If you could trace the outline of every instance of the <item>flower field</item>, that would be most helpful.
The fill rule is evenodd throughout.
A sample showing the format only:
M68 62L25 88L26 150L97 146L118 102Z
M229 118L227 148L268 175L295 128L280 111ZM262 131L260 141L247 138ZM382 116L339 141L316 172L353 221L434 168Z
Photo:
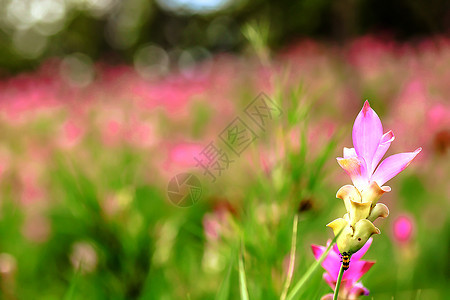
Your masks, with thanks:
M372 236L362 250L353 248L355 256L350 258L350 269L344 272L340 299L446 299L449 292L450 213L450 39L442 37L429 38L413 43L403 43L367 35L340 45L303 39L273 53L216 54L201 61L162 71L159 65L92 63L79 54L63 59L49 59L34 71L0 79L0 292L3 299L319 299L331 299L340 265L339 249L334 246L320 266L317 262L334 236L327 224L347 212L344 203L335 196L341 186L352 184L352 180L340 166L347 157L341 150L352 145L352 126L366 99L383 123L384 131L391 130L396 137L385 156L419 150L411 164L404 162L401 175L382 178L392 188L381 199L389 208L389 217L367 221L381 232ZM377 163L369 167L374 175Z

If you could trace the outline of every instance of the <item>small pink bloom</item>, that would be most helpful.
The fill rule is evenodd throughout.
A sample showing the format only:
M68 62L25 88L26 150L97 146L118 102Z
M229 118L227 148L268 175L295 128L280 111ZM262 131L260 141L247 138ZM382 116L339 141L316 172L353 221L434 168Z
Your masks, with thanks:
M366 253L372 242L372 237L367 242L361 249L351 256L351 262L349 268L344 272L341 283L342 295L346 295L347 299L357 299L357 296L370 294L369 292L358 280L373 266L375 262L361 260L362 256ZM336 284L341 264L341 256L336 244L335 244L322 263L322 267L327 271L323 275L324 279L331 288L335 289ZM326 248L325 246L312 245L312 250L316 260L319 260L332 240L328 240Z
M413 234L414 230L414 225L413 220L410 216L403 215L396 218L393 223L393 233L395 240L401 243L407 243L411 238Z
M216 241L220 238L229 235L228 233L231 227L229 219L231 215L235 214L235 209L230 203L226 202L219 202L214 206L213 212L205 214L202 221L206 238L210 241Z
M70 255L70 260L74 268L81 271L83 273L89 273L93 272L96 268L98 263L98 255L96 250L93 245L87 242L78 242L72 245L72 251Z
M67 120L63 125L61 129L60 142L61 146L66 148L70 148L78 144L81 140L84 134L84 131L82 127L77 124L74 120Z
M120 121L112 119L112 120L107 121L103 126L102 131L102 138L103 142L107 145L114 145L119 143L122 137L123 129L123 125Z
M129 129L127 132L127 139L131 144L139 147L146 148L156 145L158 141L154 127L150 122L146 122L142 121L137 118L132 118L134 119L130 122Z
M33 203L38 202L44 199L45 194L45 190L41 187L41 183L39 181L38 174L33 170L29 170L21 174L20 179L22 187L21 192L21 198L20 196L21 202L25 205L29 205Z
M45 217L38 213L34 213L26 216L22 229L22 233L24 237L33 242L38 243L42 243L48 240L51 233L51 225L49 220Z
M194 97L200 97L205 92L208 85L204 79L199 80L195 78L191 79L186 78L179 74L175 74L161 80L150 82L145 81L134 84L136 86L131 90L137 97L141 99L140 103L144 108L153 109L156 107L162 107L168 112L169 116L177 117L188 113L189 109L186 108Z
M196 143L179 143L174 146L169 150L169 154L165 165L174 165L181 168L194 168L197 163L193 157L199 156L199 154L203 149L205 147L200 144Z
M382 124L377 114L370 106L367 100L362 109L358 115L354 123L352 136L353 140L354 148L344 148L344 158L337 158L339 164L347 173L350 177L354 185L361 191L370 185L371 182L376 182L380 187L407 167L410 163L422 149L418 148L413 152L407 152L393 155L388 157L379 164L395 137L391 130L383 134L383 129ZM383 190L390 191L390 187L384 187Z
M211 213L207 213L204 217L202 222L203 224L205 235L207 238L214 241L218 239L220 234L221 226L220 222L219 221L215 215Z

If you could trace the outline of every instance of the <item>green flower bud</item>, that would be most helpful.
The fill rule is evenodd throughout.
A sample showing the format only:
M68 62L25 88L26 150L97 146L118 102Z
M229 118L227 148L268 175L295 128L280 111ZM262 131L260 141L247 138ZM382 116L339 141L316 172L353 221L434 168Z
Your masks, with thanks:
M389 210L387 206L385 204L381 203L377 203L373 208L370 213L370 214L367 218L368 220L372 222L378 218L380 217L382 218L386 218L389 214Z
M340 218L333 221L326 226L331 227L335 235L338 235L341 231L341 233L337 239L337 245L340 252L342 253L346 252L351 254L356 252L361 249L370 237L374 234L379 234L380 230L374 226L372 222L366 219L359 220L353 228L348 221L343 218Z

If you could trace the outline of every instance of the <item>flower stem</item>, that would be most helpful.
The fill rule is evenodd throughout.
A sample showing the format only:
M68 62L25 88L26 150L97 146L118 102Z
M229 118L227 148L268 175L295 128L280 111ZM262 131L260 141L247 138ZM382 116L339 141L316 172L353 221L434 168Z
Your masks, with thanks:
M319 267L330 251L335 242L342 232L342 228L337 235L334 238L325 251L318 260L313 263L306 272L301 278L294 286L291 291L290 291L286 297L286 300L293 300L296 295L301 291L306 282L310 279L312 275Z
M333 300L337 300L341 282L343 276L344 270L343 264L341 264L341 266L337 280L337 281L334 293Z
M280 296L280 300L285 300L286 298L289 287L290 286L293 275L295 261L296 241L297 237L298 219L298 214L294 215L293 230L291 242L291 249L289 263L288 271L285 283L283 289L282 295Z

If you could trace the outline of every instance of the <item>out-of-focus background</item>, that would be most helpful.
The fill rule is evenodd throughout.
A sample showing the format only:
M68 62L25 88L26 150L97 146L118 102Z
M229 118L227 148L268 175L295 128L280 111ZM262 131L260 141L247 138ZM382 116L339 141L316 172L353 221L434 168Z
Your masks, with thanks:
M449 293L450 105L450 2L442 0L361 1L167 0L0 0L0 295L4 299L239 299L238 256L242 256L250 299L279 299L288 276L294 215L299 219L292 284L298 281L314 261L311 244L323 245L333 236L326 224L345 213L344 205L334 195L342 185L352 183L336 162L344 146L351 147L352 124L366 98L383 121L384 131L393 130L396 137L387 155L424 148L410 166L387 184L393 189L380 200L390 206L390 217L374 222L381 230L364 258L377 262L361 279L373 299L445 299ZM323 270L317 271L296 299L318 299L333 290L322 280ZM230 131L238 142L239 148L229 147Z

